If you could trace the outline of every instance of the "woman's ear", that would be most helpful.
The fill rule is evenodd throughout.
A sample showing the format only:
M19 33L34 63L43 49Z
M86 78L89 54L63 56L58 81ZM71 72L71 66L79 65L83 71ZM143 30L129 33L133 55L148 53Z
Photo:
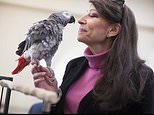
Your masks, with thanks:
M108 28L108 30L107 37L111 37L115 36L119 34L121 30L121 25L118 23L117 23L110 25Z

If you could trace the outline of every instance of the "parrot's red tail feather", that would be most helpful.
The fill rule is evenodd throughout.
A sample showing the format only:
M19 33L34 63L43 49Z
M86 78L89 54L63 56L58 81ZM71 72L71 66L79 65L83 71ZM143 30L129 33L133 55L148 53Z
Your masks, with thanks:
M18 60L18 64L16 68L12 71L12 74L16 74L22 71L26 66L30 64L30 61L25 61L27 60L23 57L20 57Z

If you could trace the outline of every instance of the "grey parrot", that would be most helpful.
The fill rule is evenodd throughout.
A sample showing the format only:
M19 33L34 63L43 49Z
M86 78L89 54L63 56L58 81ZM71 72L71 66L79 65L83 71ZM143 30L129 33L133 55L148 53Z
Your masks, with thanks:
M57 50L59 45L62 40L63 34L63 28L69 23L75 23L75 19L73 15L69 12L65 11L60 11L62 12L55 12L51 14L48 18L37 22L33 24L32 28L31 26L26 36L26 39L19 43L16 53L16 54L20 56L17 60L18 61L18 65L17 66L12 72L12 74L16 74L22 71L26 66L30 64L30 62L34 60L39 62L40 60L44 59L46 63L47 67L49 67L51 66L51 62L54 55Z

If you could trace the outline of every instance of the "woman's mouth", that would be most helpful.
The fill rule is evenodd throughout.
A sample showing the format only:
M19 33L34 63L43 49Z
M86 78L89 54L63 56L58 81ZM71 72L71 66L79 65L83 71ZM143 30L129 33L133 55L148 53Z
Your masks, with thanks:
M79 33L86 32L87 32L87 30L83 28L79 28Z

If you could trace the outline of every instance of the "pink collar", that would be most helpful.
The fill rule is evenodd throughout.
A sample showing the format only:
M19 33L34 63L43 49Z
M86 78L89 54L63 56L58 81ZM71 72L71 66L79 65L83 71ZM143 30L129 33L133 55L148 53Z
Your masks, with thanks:
M102 64L108 53L108 51L103 52L98 54L92 54L92 53L89 48L86 48L84 52L84 55L88 61L89 65L90 68L99 69L100 69Z

